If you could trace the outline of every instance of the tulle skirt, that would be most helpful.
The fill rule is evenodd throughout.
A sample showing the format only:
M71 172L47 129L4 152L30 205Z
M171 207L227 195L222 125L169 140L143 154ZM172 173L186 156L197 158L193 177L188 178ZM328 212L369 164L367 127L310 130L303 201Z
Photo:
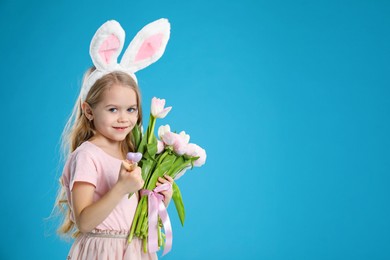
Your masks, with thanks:
M82 234L76 239L69 252L67 259L76 260L153 260L157 259L156 253L144 253L142 249L142 241L137 238L133 238L132 242L128 245L127 241L128 231L95 230L89 233Z

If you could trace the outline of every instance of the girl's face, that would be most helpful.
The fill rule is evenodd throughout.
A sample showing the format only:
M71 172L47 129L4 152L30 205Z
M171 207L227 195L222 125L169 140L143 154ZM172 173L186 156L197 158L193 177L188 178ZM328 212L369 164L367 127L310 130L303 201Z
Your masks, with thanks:
M94 137L95 139L99 138L110 143L120 142L124 140L134 127L138 119L137 100L135 91L127 86L118 85L114 85L105 90L101 101L97 104L95 108L92 108L93 123L95 127L96 133Z

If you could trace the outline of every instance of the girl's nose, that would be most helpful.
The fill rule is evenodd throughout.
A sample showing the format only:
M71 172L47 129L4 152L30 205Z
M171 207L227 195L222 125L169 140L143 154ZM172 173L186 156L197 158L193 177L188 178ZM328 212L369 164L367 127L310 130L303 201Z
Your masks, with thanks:
M120 113L118 118L118 122L125 122L129 121L128 117L127 117L126 113Z

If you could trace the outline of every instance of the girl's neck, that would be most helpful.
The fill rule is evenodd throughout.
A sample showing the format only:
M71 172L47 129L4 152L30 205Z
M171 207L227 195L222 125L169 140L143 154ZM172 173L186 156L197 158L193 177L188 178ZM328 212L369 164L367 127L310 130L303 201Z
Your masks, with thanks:
M116 141L115 142L111 142L105 138L101 138L101 137L94 135L91 139L87 140L100 148L105 152L111 156L121 160L125 159L124 158L121 148L121 143Z

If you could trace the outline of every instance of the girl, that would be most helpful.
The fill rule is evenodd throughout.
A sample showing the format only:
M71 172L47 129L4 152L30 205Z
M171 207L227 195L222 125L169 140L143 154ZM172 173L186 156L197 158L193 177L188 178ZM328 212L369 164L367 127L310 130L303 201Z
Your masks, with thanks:
M143 28L133 41L142 36L142 40L138 47L131 43L132 51L128 49L122 59L127 59L131 66L120 65L116 63L116 58L119 54L123 45L124 35L123 31L118 23L114 21L107 22L99 29L92 40L90 53L95 67L89 70L84 77L82 88L74 109L63 134L63 144L70 153L65 164L61 180L61 186L62 190L57 201L59 206L68 210L63 224L58 231L64 234L72 232L76 239L68 255L68 259L157 259L156 253L143 253L141 241L133 238L131 244L127 244L127 238L139 198L138 192L143 186L140 167L130 169L124 159L127 153L134 151L131 131L136 124L141 125L142 119L140 93L134 73L137 67L137 62L144 62L138 68L145 67L145 59L149 59L149 64L156 60L156 51L142 50L142 46L152 37L154 47L159 47L161 51L157 55L161 56L168 39L159 40L160 46L156 45L154 33L166 33L167 20L162 19ZM163 204L168 205L172 196L172 191L161 192L165 198ZM168 176L160 179L158 185L168 182L173 183L173 179ZM126 53L136 56L142 51L140 60L129 59ZM128 193L134 193L129 200ZM128 69L132 66L133 70Z

